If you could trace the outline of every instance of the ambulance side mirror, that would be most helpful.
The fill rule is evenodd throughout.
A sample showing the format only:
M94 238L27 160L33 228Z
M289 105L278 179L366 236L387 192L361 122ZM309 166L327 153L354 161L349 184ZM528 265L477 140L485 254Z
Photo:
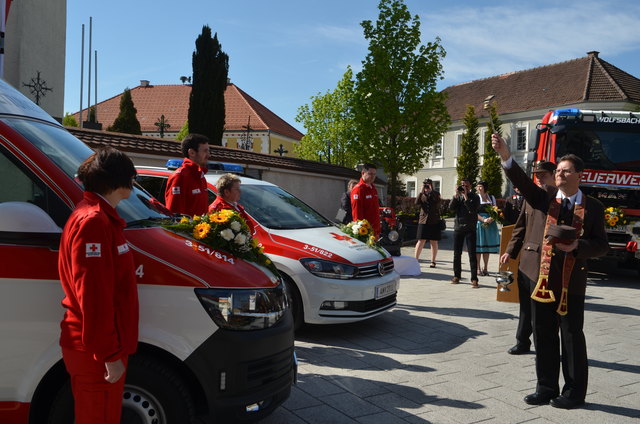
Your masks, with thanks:
M0 203L0 232L61 234L62 230L45 211L31 203L10 201L12 202L4 202Z

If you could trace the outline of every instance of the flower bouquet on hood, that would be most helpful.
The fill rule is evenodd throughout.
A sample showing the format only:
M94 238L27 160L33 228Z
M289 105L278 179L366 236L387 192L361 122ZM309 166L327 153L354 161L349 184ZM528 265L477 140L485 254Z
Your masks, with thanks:
M270 259L265 255L262 244L252 237L248 225L238 212L231 210L221 210L200 216L195 216L191 218L184 216L177 222L173 221L163 224L164 228L187 236L214 249L223 251L243 260L256 263L266 267L277 276L278 272Z
M366 219L354 221L340 227L341 231L365 244L371 248L378 251L383 257L387 257L386 251L379 245L371 224Z

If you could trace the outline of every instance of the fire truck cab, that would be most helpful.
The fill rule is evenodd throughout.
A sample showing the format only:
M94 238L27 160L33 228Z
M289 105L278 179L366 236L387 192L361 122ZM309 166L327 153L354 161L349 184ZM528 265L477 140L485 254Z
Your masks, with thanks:
M535 161L550 161L556 163L563 155L572 153L580 157L585 165L580 188L584 193L597 199L604 204L606 212L605 221L610 247L608 254L600 259L615 262L621 267L634 268L640 273L640 252L637 247L640 242L640 114L627 111L602 111L571 109L559 109L548 112L537 127L538 131L535 157Z

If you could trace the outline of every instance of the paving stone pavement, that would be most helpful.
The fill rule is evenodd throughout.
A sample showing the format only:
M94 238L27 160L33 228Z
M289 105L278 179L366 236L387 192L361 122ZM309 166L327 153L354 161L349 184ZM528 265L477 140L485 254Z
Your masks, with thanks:
M585 408L567 411L548 406L531 406L523 403L523 397L535 390L534 354L510 356L505 351L514 344L518 315L518 304L496 301L496 286L494 277L480 277L480 289L470 289L466 251L463 255L463 281L456 286L449 283L452 273L451 229L441 242L437 268L429 269L430 250L422 251L422 276L401 279L397 307L378 317L357 323L325 326L305 326L296 336L296 350L299 361L299 379L288 400L270 416L262 420L262 424L287 423L364 423L368 424L421 423L455 424L464 423L580 423L640 423L640 280L634 272L618 272L611 276L600 273L590 273L585 314L585 329L589 358L589 386ZM497 271L497 255L492 255L489 271ZM405 247L402 255L412 256L413 248Z

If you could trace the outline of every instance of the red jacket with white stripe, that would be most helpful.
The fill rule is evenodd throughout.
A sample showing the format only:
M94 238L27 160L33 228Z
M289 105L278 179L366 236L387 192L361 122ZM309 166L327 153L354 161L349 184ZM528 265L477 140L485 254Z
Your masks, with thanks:
M181 167L178 168L168 179L165 191L165 200L166 206L171 212L190 216L206 214L208 209L208 200L207 183L205 177L205 171L197 164L189 159L185 158Z
M138 339L138 321L139 311L137 287L134 271L133 255L124 237L123 229L126 224L118 215L115 209L103 198L95 193L85 192L84 197L69 218L62 233L58 265L61 283L65 294L62 304L66 311L62 321L60 343L62 347L91 353L97 361L113 362L136 351Z
M354 221L365 219L371 224L376 236L380 236L381 228L378 194L374 185L370 185L366 183L361 179L359 183L354 187L351 193L352 216Z

